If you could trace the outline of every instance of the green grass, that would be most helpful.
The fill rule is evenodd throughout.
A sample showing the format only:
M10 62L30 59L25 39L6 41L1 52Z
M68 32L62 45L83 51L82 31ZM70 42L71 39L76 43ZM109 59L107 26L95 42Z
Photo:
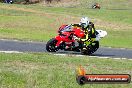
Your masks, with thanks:
M62 14L69 14L74 16L78 16L82 17L83 16L87 16L93 19L95 18L96 19L100 19L105 22L105 21L116 22L128 24L130 25L132 22L131 20L132 16L131 17L132 10L114 10L102 9L98 10L96 9L92 9L82 8L84 9L80 8L67 8L61 7L63 8L55 7L46 7L45 10L46 8L46 12L52 12Z
M106 3L106 1L105 0L101 1L102 7L103 8L99 10L95 10L91 9L85 7L85 4L94 2L89 0L90 1L86 3L82 3L77 7L73 8L61 7L47 7L40 5L42 4L30 5L17 5L15 4L11 5L5 4L0 4L0 38L14 39L23 40L28 41L26 40L39 41L47 41L53 37L57 35L57 30L61 24L63 24L78 23L81 16L86 16L90 17L95 24L96 28L105 30L108 32L108 36L101 40L101 46L123 47L126 48L132 48L132 24L132 14L131 16L132 11L130 7L131 7L131 2L122 1L118 4L119 8L123 9L121 7L122 4L125 5L124 9L129 9L127 10L111 10L114 9L119 9L116 7L117 8L114 7L118 0L107 1L108 5L102 3ZM97 0L97 2L101 2L99 1Z
M101 46L108 46L117 47L132 48L132 21L132 17L131 12L132 14L131 5L132 5L131 1L119 0L83 0L86 1L81 3L74 8L70 8L72 4L67 5L69 6L64 7L65 5L59 7L55 6L51 7L42 6L42 4L26 5L22 5L12 4L14 5L4 4L0 3L0 38L15 39L26 41L47 41L51 38L57 35L57 30L61 24L78 23L81 16L86 16L90 17L95 24L96 28L105 30L109 33L105 38L100 41ZM116 74L114 73L121 74L128 74L132 75L132 60L115 60L110 58L108 59L91 58L87 56L82 57L68 56L62 57L64 56L55 56L51 54L45 53L46 54L40 53L32 53L26 54L28 53L18 54L8 54L0 53L0 88L83 88L131 88L132 83L128 84L89 84L82 86L78 85L75 80L76 74L75 70L81 65L86 69L87 73L92 74ZM101 3L102 9L98 10L89 9L90 4L96 1Z
M131 88L132 84L87 84L83 86L81 86L77 84L75 79L76 75L76 69L81 65L85 68L86 72L90 74L128 74L132 75L131 70L132 72L132 61L130 60L121 60L107 59L91 58L87 56L82 57L68 56L62 57L64 56L56 56L51 54L35 53L25 54L27 53L21 54L8 54L0 53L0 87L3 88L82 88L80 87L87 88L112 88Z
M109 31L108 29L107 33L108 31L108 36L105 37L107 38L102 39L100 42L101 45L104 46L110 46L120 48L122 47L127 48L132 48L131 44L132 46L132 39L130 38L132 38L131 34L132 32L128 30L125 30L125 34L124 31Z
M80 3L80 7L84 8L88 8L89 7L90 8L92 4L96 2L100 4L101 8L106 9L124 9L122 10L126 9L127 10L131 9L132 2L129 0L78 0L82 3Z
M35 17L35 18L32 16L16 16L18 17L13 16L9 16L5 17L3 16L1 19L1 25L4 26L0 28L1 37L6 38L14 38L18 39L33 40L37 40L35 41L39 40L40 41L44 39L49 39L46 36L48 28L47 30L48 23L49 24L54 20L49 20L48 18L44 17L43 16L43 20L41 17ZM52 30L53 29L49 30L52 31Z

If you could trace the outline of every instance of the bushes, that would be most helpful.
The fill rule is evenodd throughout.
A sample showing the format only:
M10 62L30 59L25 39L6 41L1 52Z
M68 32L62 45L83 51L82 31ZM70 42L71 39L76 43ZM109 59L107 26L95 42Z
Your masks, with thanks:
M4 2L4 0L0 0L0 2Z
M37 3L41 0L13 0L14 2L20 4L18 3L24 4L28 4Z
M60 2L62 0L45 0L45 2L50 3L54 2L52 1Z

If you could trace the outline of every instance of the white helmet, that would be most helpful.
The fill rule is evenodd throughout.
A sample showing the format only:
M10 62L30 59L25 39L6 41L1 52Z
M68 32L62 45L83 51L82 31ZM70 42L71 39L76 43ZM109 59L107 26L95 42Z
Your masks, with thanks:
M90 21L88 18L89 17L82 17L80 21L80 25L85 28L87 27Z

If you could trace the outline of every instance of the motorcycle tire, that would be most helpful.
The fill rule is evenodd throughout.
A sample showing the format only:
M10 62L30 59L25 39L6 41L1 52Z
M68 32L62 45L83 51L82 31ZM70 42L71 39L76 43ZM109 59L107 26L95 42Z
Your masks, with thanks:
M99 46L99 41L95 41L92 43L87 47L86 46L86 50L81 49L83 50L81 50L81 54L86 55L90 55L94 53L94 52L98 50ZM95 45L92 45L93 44Z
M57 40L54 38L53 38L49 40L46 45L46 50L49 52L55 52L59 50L54 46L56 46Z

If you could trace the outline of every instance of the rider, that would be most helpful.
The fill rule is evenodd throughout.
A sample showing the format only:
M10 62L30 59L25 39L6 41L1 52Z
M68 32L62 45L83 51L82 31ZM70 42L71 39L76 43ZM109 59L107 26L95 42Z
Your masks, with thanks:
M91 42L89 41L94 41L94 40L96 36L96 31L94 25L90 20L90 19L87 18L89 17L82 17L79 24L73 24L73 26L82 27L80 28L84 31L85 35L83 38L79 39L78 40L82 42L88 41L89 44Z
M94 25L90 20L90 19L87 18L89 17L82 17L79 24L72 24L72 26L77 27L75 26L80 27L82 27L80 28L84 31L85 35L81 40L80 38L81 42L82 40L83 42L88 40L89 41L92 39L90 38L95 38L96 36L96 31Z
M82 28L82 30L83 30L85 34L84 38L81 39L81 41L88 41L86 40L90 41L92 39L90 38L95 38L96 36L96 31L94 25L88 18L89 17L84 17L82 18L81 19L80 24Z
M83 38L77 38L78 41L83 42L88 41L89 44L92 40L93 42L96 36L96 31L94 25L90 20L90 19L87 18L89 17L82 17L79 24L72 24L73 27L79 27L83 30L85 34ZM72 48L76 50L78 46L76 47ZM79 44L79 46L80 46L80 45Z

